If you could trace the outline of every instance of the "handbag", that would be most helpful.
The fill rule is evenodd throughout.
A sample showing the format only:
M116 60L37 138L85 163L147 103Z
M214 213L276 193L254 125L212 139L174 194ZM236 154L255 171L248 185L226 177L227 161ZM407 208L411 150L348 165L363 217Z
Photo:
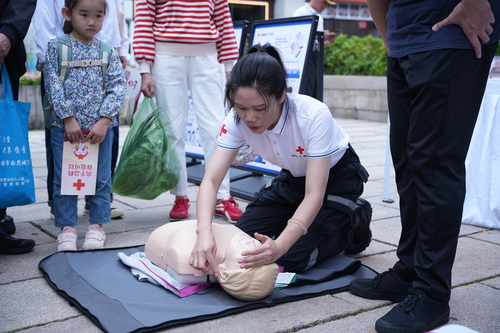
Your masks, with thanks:
M4 92L4 99L0 99L0 135L0 208L4 208L13 206L26 205L35 202L35 191L31 157L28 136L28 121L30 110L30 103L19 102L14 100L12 89L5 64L1 64L1 70L2 84Z

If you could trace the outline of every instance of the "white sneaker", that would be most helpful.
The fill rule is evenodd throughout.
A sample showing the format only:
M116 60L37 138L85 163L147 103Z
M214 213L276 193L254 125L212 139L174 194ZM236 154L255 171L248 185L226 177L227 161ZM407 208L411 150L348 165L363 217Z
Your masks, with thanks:
M124 215L124 211L121 210L112 206L110 206L111 212L111 219L114 219L122 217ZM84 207L84 215L89 215L90 213L89 208Z
M76 243L77 235L76 229L72 227L64 227L62 231L58 236L58 245L57 250L58 252L63 251L76 251L77 249Z
M122 217L124 214L125 213L121 210L112 206L110 206L111 212L111 219L114 219Z
M83 250L103 249L101 248L103 248L106 237L105 233L102 228L98 225L96 224L91 224L87 229L85 240L83 244Z

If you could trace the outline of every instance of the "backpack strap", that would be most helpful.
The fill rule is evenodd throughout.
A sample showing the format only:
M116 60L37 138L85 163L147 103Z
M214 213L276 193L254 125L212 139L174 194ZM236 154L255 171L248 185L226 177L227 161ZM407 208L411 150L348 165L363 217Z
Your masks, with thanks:
M69 35L65 34L57 37L58 42L59 54L59 79L62 84L66 78L68 74L69 64L72 59L72 52L70 39Z
M100 41L100 47L101 61L101 65L103 69L103 84L105 81L105 77L110 60L112 51L112 46L106 42Z
M100 60L86 60L72 61L72 52L71 43L69 35L65 34L57 37L58 41L59 51L59 79L61 83L66 79L69 72L69 68L76 67L82 67L101 66L103 69L103 80L104 80L111 57L112 47L110 44L100 41Z

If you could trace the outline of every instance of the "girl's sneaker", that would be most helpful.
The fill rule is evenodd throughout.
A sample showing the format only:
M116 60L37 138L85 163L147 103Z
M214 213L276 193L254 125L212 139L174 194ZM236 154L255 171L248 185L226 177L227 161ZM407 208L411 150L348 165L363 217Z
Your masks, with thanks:
M103 248L106 237L104 230L98 225L96 224L91 224L87 229L85 240L83 244L83 250L103 249L101 248Z
M58 252L63 251L76 251L77 249L76 243L77 235L76 229L72 227L64 227L62 231L58 236L58 245L57 250Z

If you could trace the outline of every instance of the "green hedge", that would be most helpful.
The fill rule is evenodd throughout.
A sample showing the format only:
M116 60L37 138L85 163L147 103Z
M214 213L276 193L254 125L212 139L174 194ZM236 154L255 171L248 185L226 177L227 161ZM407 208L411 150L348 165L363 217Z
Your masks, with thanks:
M38 72L28 72L20 78L20 85L40 85L41 81L41 73L37 71Z
M341 34L336 38L335 43L325 46L324 59L324 74L329 75L350 75L373 76L385 76L387 71L386 64L387 51L381 38L374 38L371 34L364 37L353 36L349 38L345 34ZM496 55L500 57L500 46L497 50Z
M324 56L324 74L329 75L350 75L373 76L385 76L387 71L386 64L387 51L381 38L376 38L371 35L363 37L353 36L349 38L344 34L339 34L334 43L325 47Z

